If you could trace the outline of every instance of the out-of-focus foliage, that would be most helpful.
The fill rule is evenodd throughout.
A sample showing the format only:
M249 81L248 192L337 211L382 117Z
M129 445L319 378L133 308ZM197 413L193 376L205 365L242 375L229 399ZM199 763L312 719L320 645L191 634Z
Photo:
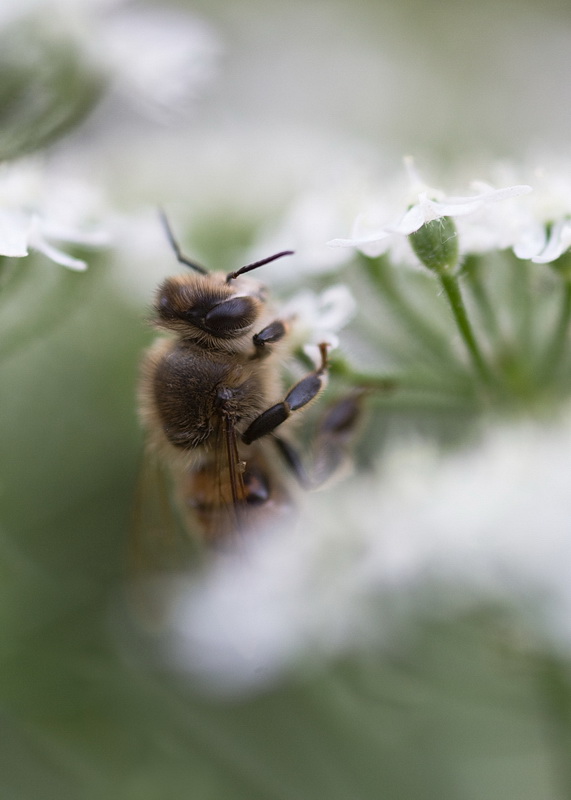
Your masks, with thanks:
M0 31L0 161L16 158L50 144L77 125L95 105L103 90L104 80L84 56L78 42L64 32L58 33L47 18L41 17L13 23Z

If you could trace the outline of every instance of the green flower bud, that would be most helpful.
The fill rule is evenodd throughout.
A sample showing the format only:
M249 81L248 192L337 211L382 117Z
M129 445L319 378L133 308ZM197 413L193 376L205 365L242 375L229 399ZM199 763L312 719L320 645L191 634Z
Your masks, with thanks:
M414 251L424 266L440 274L449 274L453 272L458 263L459 254L457 230L451 217L442 217L426 223L416 231L409 235L409 240Z

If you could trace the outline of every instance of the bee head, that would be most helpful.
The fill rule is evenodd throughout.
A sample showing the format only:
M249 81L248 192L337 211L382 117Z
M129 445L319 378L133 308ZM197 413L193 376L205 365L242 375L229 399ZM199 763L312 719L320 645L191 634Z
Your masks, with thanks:
M179 261L191 269L191 273L167 279L159 288L155 304L155 326L177 333L181 338L212 346L218 344L227 349L232 347L231 342L249 335L265 307L266 291L262 284L244 275L284 255L290 255L293 251L283 251L227 274L216 272L210 273L200 265L183 256L166 217L162 212L162 218L168 238Z
M210 340L233 340L241 338L250 333L264 309L266 301L266 291L261 283L247 278L240 278L229 283L224 273L182 275L169 278L159 288L155 304L156 317L155 322L157 326L175 332L183 338L199 341Z

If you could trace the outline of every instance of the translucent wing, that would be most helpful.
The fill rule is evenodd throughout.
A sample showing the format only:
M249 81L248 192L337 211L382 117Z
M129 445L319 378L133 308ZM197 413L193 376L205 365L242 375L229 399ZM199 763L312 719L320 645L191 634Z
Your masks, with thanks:
M180 506L187 528L193 527L198 528L203 539L206 543L215 545L230 540L243 530L247 498L247 494L243 477L245 462L241 457L235 429L231 418L220 416L214 420L215 428L212 437L214 444L201 460L200 465L180 476L177 488Z
M145 453L137 485L129 549L132 574L136 577L169 575L185 571L194 563L202 550L201 543L213 544L225 541L240 530L246 497L242 473L245 465L240 459L235 429L230 418L217 417L214 421L213 445L196 459L197 465L184 468L179 463L167 464L149 447Z
M174 490L175 478L168 467L149 448L144 452L135 494L128 548L130 578L132 583L142 583L171 576L188 569L199 557L200 550L197 537L192 535L178 509Z

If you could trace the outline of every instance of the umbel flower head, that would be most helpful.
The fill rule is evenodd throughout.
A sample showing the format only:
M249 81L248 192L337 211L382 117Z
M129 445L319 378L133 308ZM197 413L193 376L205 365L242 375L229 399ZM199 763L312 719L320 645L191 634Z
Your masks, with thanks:
M36 0L30 3L5 2L0 13L0 111L2 122L0 130L0 160L17 158L51 144L76 126L108 97L113 99L110 113L101 112L99 121L109 125L126 109L135 108L151 119L166 122L184 116L213 74L218 48L217 40L208 26L184 11L106 0Z
M416 199L405 211L388 220L379 216L374 206L363 211L355 220L352 237L332 239L328 244L333 247L354 247L371 258L389 252L397 262L402 260L415 263L413 252L428 268L435 268L432 263L423 262L414 241L419 242L415 235L425 227L434 235L443 224L447 226L441 237L441 241L450 243L458 229L461 253L503 248L513 243L505 241L505 230L497 221L496 205L506 200L527 194L533 189L527 185L517 185L496 189L481 182L473 184L476 192L465 196L447 196L442 191L427 187L418 176L411 159L406 159L411 186L410 195ZM447 269L448 262L453 260L455 264L458 259L453 251L446 253L443 263ZM438 220L454 220L453 225L449 222L433 225ZM420 242L421 253L427 251ZM441 261L437 258L436 269Z
M0 171L0 255L15 258L26 257L31 249L40 252L56 263L73 270L84 270L87 266L86 262L69 254L60 246L71 245L80 245L88 247L100 247L109 243L109 237L97 222L102 216L99 194L84 183L48 175L43 164L38 160L15 162L4 166Z

